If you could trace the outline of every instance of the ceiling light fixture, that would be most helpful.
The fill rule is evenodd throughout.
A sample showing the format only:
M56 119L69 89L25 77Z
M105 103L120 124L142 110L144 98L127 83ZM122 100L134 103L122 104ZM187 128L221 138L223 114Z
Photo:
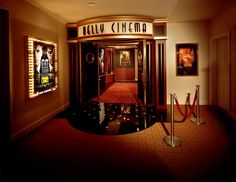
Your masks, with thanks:
M92 7L95 6L95 3L91 2L87 4L89 5L88 6Z

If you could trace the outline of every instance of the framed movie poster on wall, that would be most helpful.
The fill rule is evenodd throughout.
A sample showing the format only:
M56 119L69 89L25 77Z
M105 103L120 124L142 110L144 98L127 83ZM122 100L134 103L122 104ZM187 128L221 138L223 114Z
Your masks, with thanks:
M180 44L176 44L176 75L179 76L198 76L198 44L196 43L182 43Z
M130 64L130 51L126 50L124 51L120 51L120 66L129 66Z
M47 41L38 39L31 37L27 37L27 46L28 68L29 98L33 98L40 95L41 94L56 90L57 86L57 44L54 42Z

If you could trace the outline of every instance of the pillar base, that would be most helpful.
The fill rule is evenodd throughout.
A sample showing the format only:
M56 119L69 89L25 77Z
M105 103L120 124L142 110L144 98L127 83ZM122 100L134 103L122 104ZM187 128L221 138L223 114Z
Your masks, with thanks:
M172 139L171 135L167 135L169 136L165 136L163 139L164 142L168 145L174 147L178 147L182 145L182 141L178 138L179 137L173 136L173 142L172 144Z
M205 123L201 118L197 120L197 118L191 118L191 120L194 124L195 123L199 125L202 124L206 124Z

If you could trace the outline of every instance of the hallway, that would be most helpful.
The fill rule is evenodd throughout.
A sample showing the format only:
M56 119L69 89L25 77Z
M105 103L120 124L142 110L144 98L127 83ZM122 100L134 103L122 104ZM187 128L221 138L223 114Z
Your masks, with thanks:
M136 82L115 82L100 95L99 100L100 102L109 103L118 103L129 104L134 103L132 104L137 104L139 103L138 94L137 88L138 86ZM97 99L96 97L95 100Z
M170 130L170 124L169 120L163 123L157 122L151 127L142 131L130 134L108 136L94 135L79 131L71 127L63 115L56 117L21 140L14 143L12 147L12 163L10 177L16 177L21 181L43 181L47 180L73 181L133 181L137 180L142 181L166 181L170 182L175 181L190 182L215 181L233 181L234 177L235 166L231 166L236 162L235 156L236 148L235 124L225 118L208 106L201 106L201 117L206 123L203 125L197 125L193 123L189 119L184 122L175 124L175 136L178 136L182 141L182 146L174 148L168 146L163 142L163 138L167 135ZM175 112L175 119L181 119L177 112Z

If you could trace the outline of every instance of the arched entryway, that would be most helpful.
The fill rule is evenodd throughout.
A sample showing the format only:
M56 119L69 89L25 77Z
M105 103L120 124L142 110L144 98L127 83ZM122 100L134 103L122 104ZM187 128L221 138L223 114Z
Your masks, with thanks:
M132 117L139 114L143 115L142 123L145 121L144 127L134 126L136 131L149 126L147 123L153 123L152 118L155 118L164 113L166 109L166 79L165 66L166 62L165 55L165 39L154 39L153 32L150 33L149 28L153 31L153 20L148 19L147 21L143 18L131 17L127 17L123 20L119 19L120 20L104 17L94 22L92 19L74 24L68 24L68 31L69 56L70 68L70 99L71 105L76 115L82 116L81 112L90 112L89 117L92 115L91 108L97 113L93 115L92 120L98 119L100 121L90 121L100 127L106 115L109 120L119 120L117 123L121 124L119 117L123 115ZM115 92L122 88L122 92L126 92L127 96L115 98L115 94L110 96L113 100L105 99L109 96L104 97L104 93L110 89ZM134 86L133 95L128 93L131 82ZM104 116L102 116L101 110L105 105ZM113 113L112 117L108 112L111 109ZM113 110L112 107L119 108L119 111ZM108 33L104 34L107 28ZM128 22L126 18L131 18ZM135 99L130 99L134 95ZM107 23L99 23L99 21L103 22ZM112 32L116 34L111 35ZM74 120L78 119L76 116ZM118 18L124 18L123 16ZM96 128L94 125L92 128Z

